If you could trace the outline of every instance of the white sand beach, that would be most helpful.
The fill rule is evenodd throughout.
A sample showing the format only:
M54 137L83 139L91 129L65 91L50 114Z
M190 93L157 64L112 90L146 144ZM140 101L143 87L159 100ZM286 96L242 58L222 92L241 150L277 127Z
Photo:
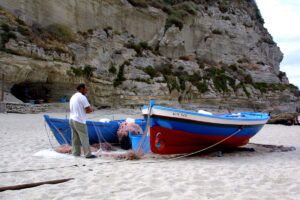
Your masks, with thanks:
M47 200L52 199L118 199L122 200L143 199L247 199L291 199L295 200L300 199L300 126L266 125L250 142L255 144L251 145L255 150L254 152L246 151L235 151L219 157L214 153L172 160L165 158L157 158L149 157L138 160L116 160L110 157L100 157L96 159L75 158L69 155L53 156L43 156L43 152L48 152L52 149L46 133L43 114L0 114L0 172L0 187L69 178L75 179L59 184L48 184L21 190L7 190L0 193L0 200L37 199ZM98 111L88 117L91 119L102 118L119 118L140 116L139 110L110 110ZM279 145L289 147L294 146L296 150L283 152ZM264 144L277 145L278 148L263 147L257 144ZM51 116L64 117L66 113L50 113ZM55 143L52 136L51 142Z

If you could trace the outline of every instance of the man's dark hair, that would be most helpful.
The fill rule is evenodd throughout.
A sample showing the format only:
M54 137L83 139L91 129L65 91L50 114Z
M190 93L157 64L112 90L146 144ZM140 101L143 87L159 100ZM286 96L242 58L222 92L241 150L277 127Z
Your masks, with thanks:
M77 91L78 91L85 88L85 84L84 83L80 83L77 87Z

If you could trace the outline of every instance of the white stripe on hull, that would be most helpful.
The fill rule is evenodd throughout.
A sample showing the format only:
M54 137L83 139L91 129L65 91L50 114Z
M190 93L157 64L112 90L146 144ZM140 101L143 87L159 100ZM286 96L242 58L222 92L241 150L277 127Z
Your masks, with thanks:
M177 110L167 110L161 109L154 107L152 107L150 115L155 115L164 117L175 118L186 120L198 121L200 122L217 124L232 125L260 125L265 124L268 120L269 119L255 120L246 120L238 119L238 117L231 119L224 119L216 117L211 116L207 116L199 114L194 114L182 112L180 112ZM148 115L148 108L142 110L143 115Z

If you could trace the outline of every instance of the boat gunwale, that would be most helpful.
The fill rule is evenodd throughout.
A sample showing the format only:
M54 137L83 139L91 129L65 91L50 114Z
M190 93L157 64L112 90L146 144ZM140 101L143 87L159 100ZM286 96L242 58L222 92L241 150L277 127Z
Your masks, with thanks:
M103 127L108 126L115 125L115 123L118 123L118 125L124 121L126 120L113 120L109 122L102 122L87 120L86 123L87 126L105 126ZM47 115L45 115L45 119L48 120L46 119L50 120L53 123L66 123L67 121L68 125L69 118L61 119L63 118L57 118L51 117Z
M229 114L225 116L210 115L208 114L198 113L194 111L190 111L170 108L159 106L153 106L151 110L151 116L159 116L161 117L175 119L180 120L191 121L196 123L198 122L208 124L218 125L239 126L243 126L264 125L268 121L269 117L267 113L247 112L242 112L239 114L244 115L244 117L232 115L233 116L228 118ZM144 116L148 115L148 107L144 106L142 110ZM190 115L184 117L176 116L172 115L171 112L174 112L178 114L183 114ZM261 116L259 117L255 117L255 118L252 116ZM213 120L218 120L215 122L211 120ZM201 118L199 119L194 119L196 118Z
M174 117L167 116L154 114L150 116L152 117L166 118L179 121L185 121L187 123L201 123L201 125L216 126L237 127L249 127L262 126L266 124L264 123L246 124L233 124L221 123L217 123L205 121L189 119Z

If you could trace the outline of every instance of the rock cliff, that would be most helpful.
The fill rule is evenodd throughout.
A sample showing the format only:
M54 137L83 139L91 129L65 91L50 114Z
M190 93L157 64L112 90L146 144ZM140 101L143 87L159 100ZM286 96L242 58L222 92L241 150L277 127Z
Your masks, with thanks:
M39 90L47 90L41 96L49 95L54 102L65 96L70 97L77 83L86 82L90 89L89 98L96 107L137 106L146 104L149 99L156 99L158 103L195 109L199 108L218 109L237 109L293 111L300 101L298 88L290 84L284 72L280 72L279 65L284 56L263 25L263 21L254 0L245 1L237 0L230 1L224 0L207 1L203 0L186 1L98 0L53 0L49 1L37 0L2 0L0 14L0 67L5 76L5 89L24 99L25 97L20 94L28 88Z

